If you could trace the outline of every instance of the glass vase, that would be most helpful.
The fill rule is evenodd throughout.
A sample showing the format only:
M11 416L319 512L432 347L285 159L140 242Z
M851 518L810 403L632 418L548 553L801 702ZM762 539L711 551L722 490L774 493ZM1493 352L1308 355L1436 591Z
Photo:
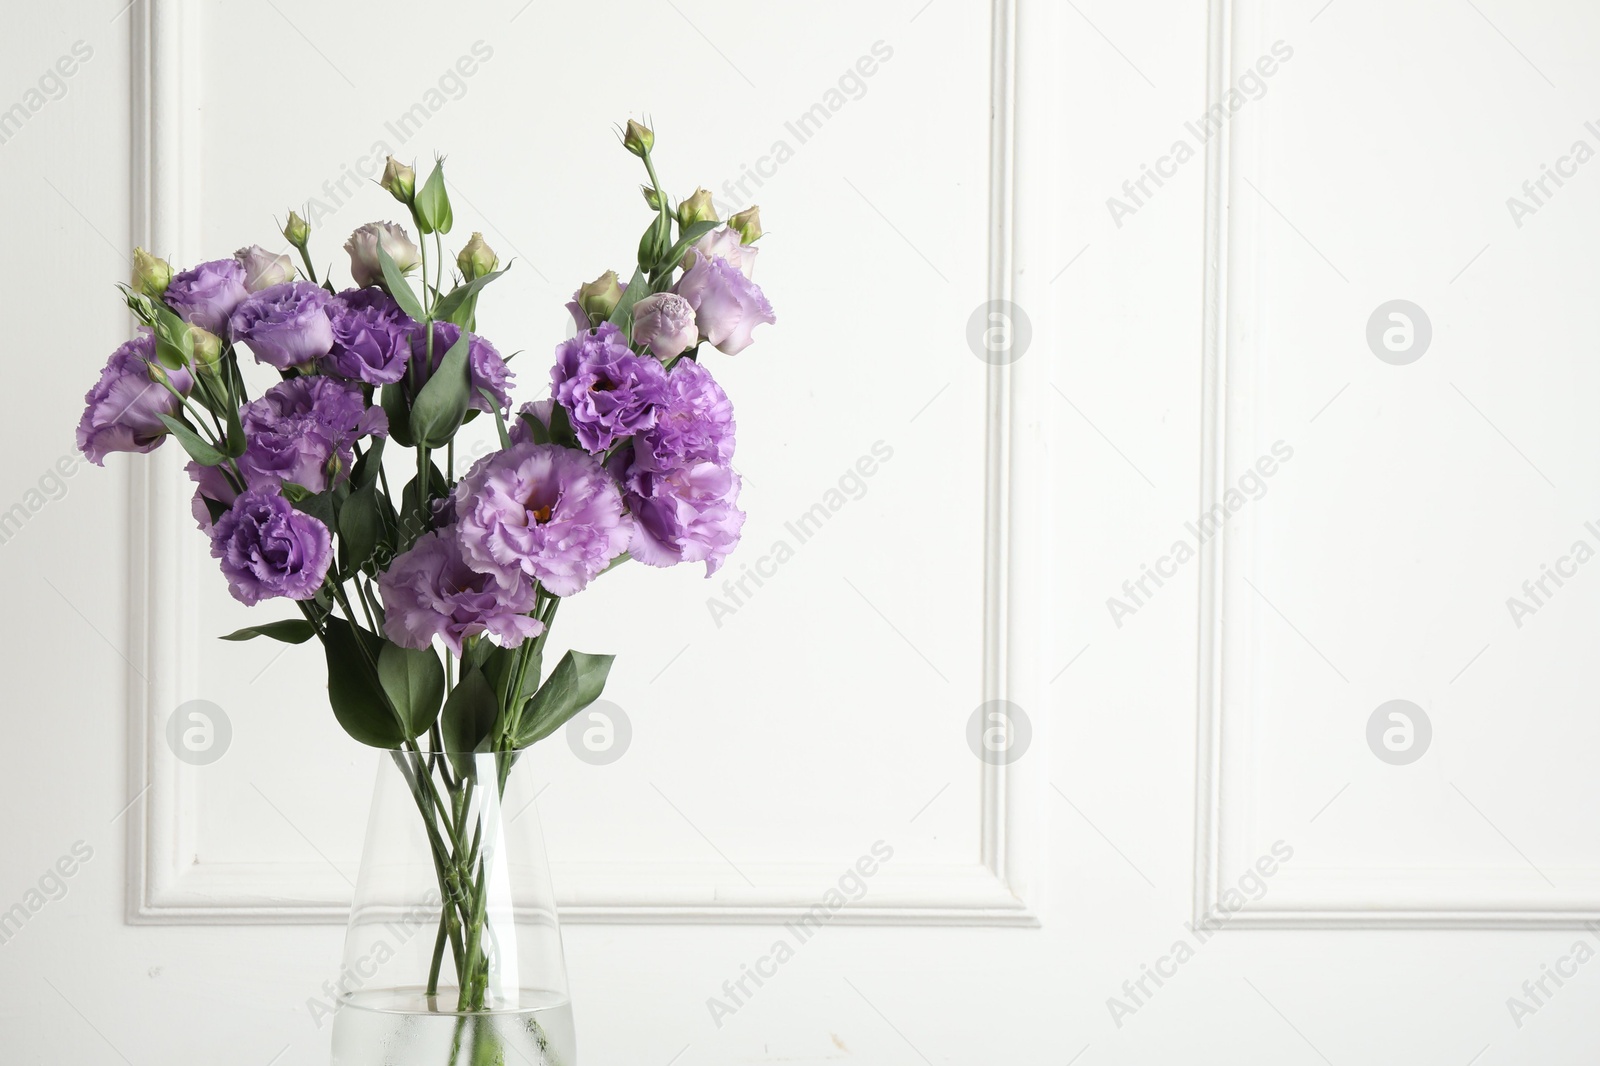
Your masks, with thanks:
M332 1064L340 1066L576 1066L575 1041L562 944L546 852L535 803L538 785L525 753L455 754L407 750L382 752L347 935L339 985L341 1005L334 1023Z

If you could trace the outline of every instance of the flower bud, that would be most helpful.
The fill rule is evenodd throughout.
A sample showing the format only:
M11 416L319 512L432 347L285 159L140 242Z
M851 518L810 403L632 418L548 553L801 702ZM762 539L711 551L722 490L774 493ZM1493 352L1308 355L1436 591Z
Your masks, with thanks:
M615 309L622 296L622 288L617 274L613 271L607 271L595 280L580 287L577 292L576 299L581 308L591 319L606 320Z
M173 275L172 267L163 260L150 254L142 248L136 247L133 256L133 266L131 278L131 288L136 293L157 297L164 293Z
M380 182L381 187L390 192L398 202L409 205L413 200L415 188L415 173L412 167L401 164L393 157L389 155Z
M481 232L474 231L466 245L462 248L457 257L457 263L465 280L469 282L493 272L498 267L498 258L493 249L484 242Z
M219 362L223 343L216 335L198 326L190 325L190 331L193 341L193 354L195 367L203 371L215 369Z
M707 189L697 187L694 193L679 204L677 214L679 224L686 227L700 221L716 221L717 217L711 194Z
M649 348L658 359L668 362L696 343L699 337L695 308L683 297L671 292L650 294L639 300L633 307L632 340L635 345Z
M282 232L286 240L293 246L303 250L309 238L310 228L306 221L298 215L296 211L291 210Z
M252 293L295 280L295 272L292 260L286 255L275 255L257 244L237 250L234 258L244 267L245 273L244 285L247 291Z
M730 227L740 234L742 244L752 244L760 238L763 232L760 223L759 206L751 207L730 217L728 221Z
M351 272L357 286L363 288L382 282L383 276L378 250L380 245L403 274L420 264L419 250L402 227L392 222L373 222L356 229L344 246L351 259Z
M649 186L642 186L640 188L642 194L648 206L653 210L659 211L663 203L663 199L659 191Z
M638 263L652 268L663 260L672 247L672 233L670 216L658 215L642 235L638 250Z
M626 149L633 154L642 158L652 150L654 142L653 130L631 119L626 126L623 142Z

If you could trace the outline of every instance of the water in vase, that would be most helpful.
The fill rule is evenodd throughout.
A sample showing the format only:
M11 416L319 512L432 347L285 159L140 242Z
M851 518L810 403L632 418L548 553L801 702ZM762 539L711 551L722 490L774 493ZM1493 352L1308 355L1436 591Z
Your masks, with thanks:
M570 1001L552 994L525 990L520 997L523 1009L462 1015L444 1010L432 1011L421 989L354 994L348 998L334 1021L332 1066L576 1066L576 1045ZM437 1004L454 1004L455 991L441 988Z

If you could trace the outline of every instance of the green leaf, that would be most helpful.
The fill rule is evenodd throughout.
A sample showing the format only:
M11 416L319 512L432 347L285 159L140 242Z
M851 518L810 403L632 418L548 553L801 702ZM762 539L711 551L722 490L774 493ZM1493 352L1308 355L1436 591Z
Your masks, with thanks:
M608 319L611 323L623 328L624 333L629 333L633 305L648 294L648 285L643 270L636 269L621 298Z
M317 634L310 622L303 619L289 619L240 629L219 639L231 641L242 641L262 636L290 644L302 644Z
M341 546L346 570L361 569L372 558L382 538L384 530L383 517L380 510L376 484L369 483L354 490L339 508L337 520Z
M420 492L419 480L413 477L402 490L401 511L405 526L396 544L397 551L404 551L424 532L429 528L431 515L424 506L425 502ZM428 499L441 498L449 492L449 486L437 465L430 460L428 474L429 480Z
M225 455L230 458L238 458L244 454L248 443L242 426L239 407L230 401L225 403L226 419Z
M226 458L224 454L206 442L184 422L163 413L158 413L159 419L178 440L193 460L203 466L214 467L224 462Z
M392 258L379 241L377 250L385 286L402 310L420 324L426 316L413 290Z
M510 444L508 432L503 415L499 407L498 399L491 390L485 387L480 387L478 391L488 403L494 417L501 449L509 448Z
M499 703L509 708L521 705L538 689L542 671L542 655L530 646L527 650L528 658L523 674L523 681L520 693L513 696L511 690L514 681L513 674L518 655L516 651L505 650L485 667L485 675L494 685Z
M437 653L431 648L409 650L384 640L377 662L379 678L390 703L399 713L406 724L407 739L413 738L428 730L438 717L446 688L444 668Z
M404 391L400 383L390 383L382 387L380 401L388 422L390 435L400 446L409 448L415 446L410 431L410 408Z
M463 658L464 665L468 667L476 667L485 671L486 675L492 676L493 669L490 664L499 656L512 654L508 650L499 647L490 641L481 637L469 637L466 641Z
M291 482L283 482L282 487L284 496L289 499L296 509L319 520L332 532L337 528L336 511L331 490L313 494L303 487ZM296 490L295 495L291 495L291 490Z
M385 643L380 638L337 617L328 617L326 624L326 654L329 701L336 718L348 734L360 743L374 747L390 749L399 748L408 739L379 682L366 661L368 655L375 663Z
M499 705L493 688L481 670L474 666L467 668L445 702L440 719L441 731L445 749L453 754L475 752L493 733L498 717Z
M526 707L515 740L515 747L526 748L550 735L577 713L594 702L602 693L614 656L589 654L569 651L560 661Z
M352 472L351 482L356 488L377 484L382 467L382 459L386 441L385 437L373 437L369 448L357 462Z
M570 422L569 416L562 404L554 403L551 408L550 423L547 433L549 443L556 444L565 447L582 450Z
M435 319L450 321L464 329L470 328L475 310L477 296L485 286L505 273L507 269L501 269L482 276L468 283L459 286L441 297L435 308Z
M189 365L193 360L193 336L186 322L164 305L155 304L156 323L154 329L158 362L170 370Z
M470 397L469 333L463 330L414 401L410 415L411 434L416 441L429 447L442 447L453 437L467 411Z
M537 444L550 444L550 430L530 412L523 412L517 416L529 431L531 440Z
M672 268L679 264L692 245L722 224L716 221L706 220L693 223L683 231L683 235L668 253L663 262L666 272L670 273Z
M229 505L213 499L202 494L200 498L206 507L210 520L213 525L225 514L231 509Z
M418 225L422 235L437 231L442 234L449 232L454 221L442 171L443 158L438 158L433 170L422 188L415 193L414 202Z

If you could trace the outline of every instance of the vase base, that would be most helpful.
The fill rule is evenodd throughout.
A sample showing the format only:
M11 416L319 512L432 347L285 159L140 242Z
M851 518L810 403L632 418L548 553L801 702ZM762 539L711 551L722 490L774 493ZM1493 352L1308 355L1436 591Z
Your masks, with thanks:
M575 1037L570 1002L540 992L524 990L517 1008L463 1014L448 1010L432 1010L420 989L357 993L347 998L334 1021L332 1066L576 1066ZM454 1005L456 990L442 988L435 1002Z

